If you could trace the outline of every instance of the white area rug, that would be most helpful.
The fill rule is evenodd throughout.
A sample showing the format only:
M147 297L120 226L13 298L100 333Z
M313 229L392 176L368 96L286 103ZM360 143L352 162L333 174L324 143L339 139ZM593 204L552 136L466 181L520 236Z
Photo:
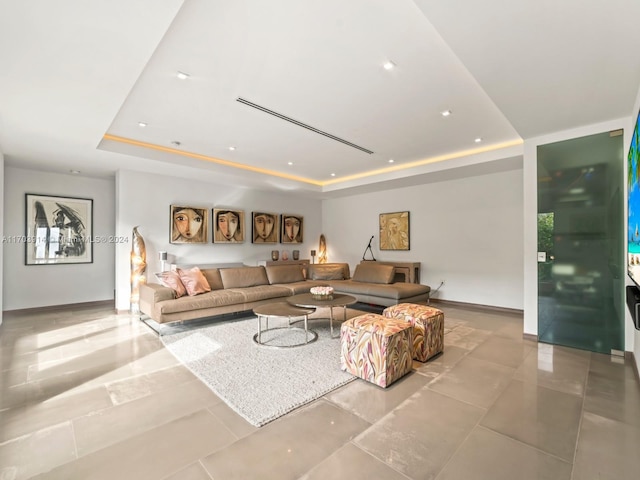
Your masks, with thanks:
M261 426L357 378L340 370L340 338L330 338L328 321L314 320L309 322L309 327L318 333L318 339L313 343L293 348L277 349L257 345L252 339L258 328L257 318L221 322L201 329L162 336L162 341L172 354L186 366L242 417L255 426ZM279 330L276 334L284 336L291 333L293 342L300 339L297 331ZM334 322L334 333L339 333L339 321L338 328ZM278 325L271 323L271 327Z

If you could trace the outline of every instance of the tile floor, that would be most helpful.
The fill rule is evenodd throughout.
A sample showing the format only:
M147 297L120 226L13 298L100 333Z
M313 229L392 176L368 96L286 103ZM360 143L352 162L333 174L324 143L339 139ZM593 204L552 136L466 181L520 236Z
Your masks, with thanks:
M134 317L113 314L108 308L91 308L32 314L6 314L0 330L0 480L36 478L69 480L82 479L190 480L275 479L436 479L511 479L640 479L640 387L630 362L600 354L532 342L522 339L522 315L444 305L446 330L444 354L425 364L416 363L414 371L386 390L358 380L261 428L251 427L166 352L156 334Z

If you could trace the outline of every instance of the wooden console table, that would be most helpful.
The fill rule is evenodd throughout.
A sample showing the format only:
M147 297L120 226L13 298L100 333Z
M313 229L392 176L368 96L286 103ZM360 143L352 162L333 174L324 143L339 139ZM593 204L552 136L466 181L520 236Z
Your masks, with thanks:
M307 259L301 259L299 260L279 260L275 261L271 260L261 260L257 262L259 266L285 265L307 265L311 262Z
M194 264L178 264L172 263L174 264L170 264L170 270L175 272L178 268L182 269L186 269L190 268L197 267L201 269L224 268L235 268L247 266L242 263L224 263L206 264L202 263Z
M376 263L386 265L391 265L395 267L395 274L394 281L396 281L419 284L420 282L420 270L421 262L403 262L381 261L375 261ZM368 262L372 262L372 260L364 260L360 263Z

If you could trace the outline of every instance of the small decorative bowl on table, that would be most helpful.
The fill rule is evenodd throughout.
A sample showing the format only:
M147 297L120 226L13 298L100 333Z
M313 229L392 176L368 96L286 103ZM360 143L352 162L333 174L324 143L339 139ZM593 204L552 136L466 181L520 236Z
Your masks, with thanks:
M310 294L312 295L313 299L322 301L323 300L332 300L334 291L333 287L327 286L318 286L310 288Z

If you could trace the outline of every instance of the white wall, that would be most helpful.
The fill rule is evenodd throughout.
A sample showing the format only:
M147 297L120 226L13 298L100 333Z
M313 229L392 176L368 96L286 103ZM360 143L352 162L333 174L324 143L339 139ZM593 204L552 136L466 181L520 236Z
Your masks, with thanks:
M421 261L421 282L435 289L443 279L445 284L434 298L517 309L523 309L523 217L522 168L477 176L460 178L410 187L327 200L323 204L323 227L328 246L329 261L344 261L350 264L352 271L361 259L370 237L374 234L373 249L377 260ZM378 213L410 211L410 251L379 251Z
M92 264L43 265L25 265L25 243L4 243L3 283L3 310L9 310L114 299L114 244L94 244ZM4 236L9 237L25 235L25 193L88 198L93 199L93 236L108 236L114 234L114 178L102 179L29 170L6 166L4 173Z
M237 188L231 185L219 185L158 175L143 174L131 171L119 171L116 177L116 235L131 239L132 230L135 225L144 238L147 254L147 276L153 281L152 275L161 270L157 252L167 250L170 263L242 263L255 266L258 261L270 259L271 250L288 250L290 256L293 249L299 249L301 258L309 258L310 249L317 249L321 222L321 201L289 195ZM251 211L263 211L275 213L289 213L303 215L304 243L295 246L276 244L259 245L251 243ZM171 204L191 205L209 209L209 244L169 244L170 217L169 212ZM245 211L245 242L240 244L213 244L211 210L215 207L231 207ZM129 280L130 268L129 262L131 247L130 243L118 245L116 256L116 309L129 310L130 285Z

